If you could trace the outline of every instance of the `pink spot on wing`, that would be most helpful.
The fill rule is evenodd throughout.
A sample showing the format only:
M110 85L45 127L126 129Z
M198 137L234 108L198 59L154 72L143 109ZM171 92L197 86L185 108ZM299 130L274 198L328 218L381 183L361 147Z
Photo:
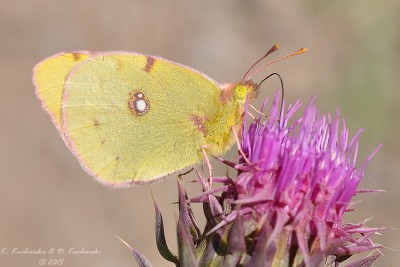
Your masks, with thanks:
M146 60L147 60L146 64L144 68L144 72L145 70L147 73L151 73L150 72L155 62L155 59L153 57L147 56L146 55Z

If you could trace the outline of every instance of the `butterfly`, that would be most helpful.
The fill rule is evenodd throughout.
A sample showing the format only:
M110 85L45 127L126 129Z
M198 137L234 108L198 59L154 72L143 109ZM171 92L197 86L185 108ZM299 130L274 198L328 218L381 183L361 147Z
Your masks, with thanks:
M259 86L249 78L254 74L246 77L252 67L256 65L261 59L252 66L240 82L220 84L198 70L155 56L120 51L102 52L77 51L58 53L38 63L33 70L33 81L37 96L40 100L44 109L49 115L68 148L79 161L84 170L100 182L110 187L122 187L153 182L175 173L181 173L201 162L209 156L219 156L225 153L235 142L243 124L246 100L251 102L256 96ZM277 49L276 44L263 58ZM299 50L287 56L304 52Z

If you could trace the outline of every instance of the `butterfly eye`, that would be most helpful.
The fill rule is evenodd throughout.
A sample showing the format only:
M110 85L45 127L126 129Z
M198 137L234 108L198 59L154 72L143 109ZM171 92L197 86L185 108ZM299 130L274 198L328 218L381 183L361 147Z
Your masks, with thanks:
M235 86L234 91L234 95L235 99L241 100L245 99L247 94L247 90L246 86L242 85L238 84L240 85Z
M143 93L139 91L133 91L135 92L131 92L129 98L128 103L128 107L132 114L139 116L145 115L148 111L149 109L149 105L148 101Z

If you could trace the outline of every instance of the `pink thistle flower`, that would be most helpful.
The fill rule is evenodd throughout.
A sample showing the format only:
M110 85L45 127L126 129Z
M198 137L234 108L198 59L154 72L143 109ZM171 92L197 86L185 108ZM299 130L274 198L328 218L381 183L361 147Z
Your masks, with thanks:
M348 142L348 131L343 119L341 130L337 111L335 118L320 115L313 98L299 119L294 120L293 116L301 105L300 100L279 115L279 95L274 98L268 119L262 122L261 117L251 122L248 131L245 123L242 136L241 147L245 155L240 155L239 164L223 161L238 170L238 176L223 197L233 199L232 203L236 209L210 231L212 232L240 217L242 221L251 221L257 225L261 222L270 229L266 242L266 253L274 253L277 249L296 252L292 255L286 255L286 262L295 257L299 264L303 262L307 266L314 266L324 260L329 256L333 256L337 262L354 254L383 247L371 241L370 236L385 228L368 228L363 224L343 224L343 217L346 212L352 210L351 199L357 192L357 187L364 175L364 169L366 165L379 149L380 144L359 169L356 168L358 141L361 130ZM369 190L369 192L377 192L380 190Z
M198 172L199 182L203 190L202 194L189 200L180 179L178 179L179 205L179 217L177 229L178 247L178 256L171 252L166 244L162 216L156 204L156 241L158 250L163 257L177 266L268 266L276 267L313 266L336 266L353 255L362 252L376 250L382 247L371 240L371 236L386 228L371 228L366 226L364 222L353 224L343 224L344 213L354 210L351 203L352 198L356 193L381 192L381 190L356 190L364 174L364 168L379 149L380 145L358 169L356 166L359 130L348 143L348 132L343 119L340 126L338 111L334 117L320 115L312 99L302 115L298 119L294 118L302 103L298 101L280 113L279 104L279 95L275 95L268 119L261 120L261 117L252 121L248 129L246 119L243 127L238 162L222 161L237 170L238 176L235 180L228 177L212 177L213 184L223 184L216 188L211 188L211 183ZM206 227L201 231L191 209L191 203L202 203L206 220ZM347 267L369 267L380 255L379 250L356 262L350 263ZM140 266L151 267L149 261L140 253L128 245Z

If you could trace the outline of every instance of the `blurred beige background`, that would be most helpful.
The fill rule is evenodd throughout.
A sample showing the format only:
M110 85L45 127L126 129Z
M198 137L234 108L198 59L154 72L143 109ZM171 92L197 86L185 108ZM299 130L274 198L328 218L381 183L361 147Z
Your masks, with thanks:
M147 256L155 266L170 266L158 254L154 239L154 215L151 194L148 186L121 190L113 190L102 186L85 173L66 148L48 116L41 108L31 83L31 70L37 62L59 51L84 50L126 50L158 55L197 68L220 82L239 80L249 66L276 42L281 48L271 59L303 47L309 48L308 53L271 66L254 79L258 80L272 72L279 72L284 78L287 100L292 101L299 98L306 102L314 95L318 96L317 104L324 113L333 112L339 107L352 135L360 128L366 128L360 139L359 166L380 142L385 145L368 166L362 188L385 189L390 192L383 194L362 195L357 210L346 219L355 223L370 217L369 226L400 228L400 184L399 100L400 68L400 2L395 0L347 1L328 1L306 0L298 1L224 0L148 1L128 0L106 1L57 0L11 1L0 0L0 114L1 118L0 147L0 248L40 249L47 250L51 248L101 250L99 255L74 255L54 256L55 260L65 258L63 266L137 266L129 252L113 235L118 235ZM177 216L176 206L172 204L177 198L175 177L150 187L165 217L167 237L171 248L176 248L174 229ZM36 255L0 255L0 266L38 266L39 259L52 257ZM377 236L373 240L396 250L400 249L400 230L394 229ZM400 266L400 252L386 250L375 266ZM259 101L280 87L272 79L263 89ZM189 185L191 192L197 192L196 186Z

